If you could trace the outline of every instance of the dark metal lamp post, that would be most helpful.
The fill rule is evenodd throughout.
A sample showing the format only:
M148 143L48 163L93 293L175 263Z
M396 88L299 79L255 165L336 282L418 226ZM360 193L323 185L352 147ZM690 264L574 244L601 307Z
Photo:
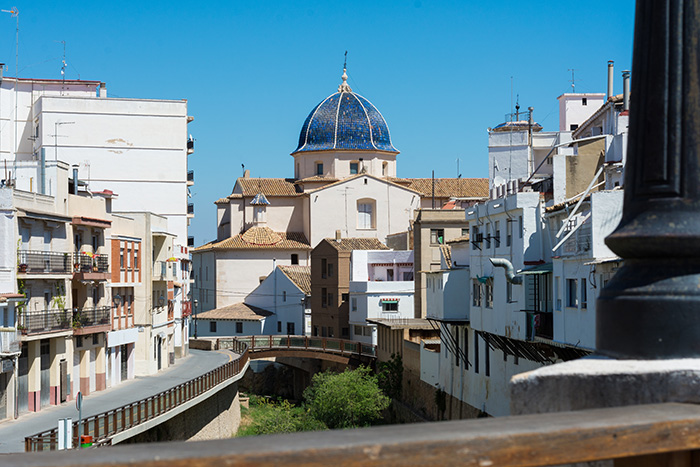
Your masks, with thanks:
M700 356L700 0L637 0L631 94L634 101L630 116L629 144L625 174L624 213L619 226L606 240L608 246L625 260L623 265L598 298L596 328L597 349L603 354L618 358L662 359Z
M194 337L196 340L197 336L197 312L198 300L196 299L193 301L194 305Z

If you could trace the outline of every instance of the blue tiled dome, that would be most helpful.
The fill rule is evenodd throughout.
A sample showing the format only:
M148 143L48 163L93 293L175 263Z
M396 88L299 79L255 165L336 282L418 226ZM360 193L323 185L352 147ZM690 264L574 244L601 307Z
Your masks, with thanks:
M343 82L338 91L325 99L313 109L306 119L301 130L298 147L293 153L312 151L340 149L399 152L392 144L387 124L383 117L373 104L363 97L353 92L346 82L347 77L344 73Z

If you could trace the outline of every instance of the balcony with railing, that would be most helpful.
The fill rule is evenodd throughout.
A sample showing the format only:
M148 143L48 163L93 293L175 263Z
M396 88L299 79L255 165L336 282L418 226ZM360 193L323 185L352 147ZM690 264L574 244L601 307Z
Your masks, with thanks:
M187 208L187 213L188 217L194 217L194 204L192 203L188 203Z
M533 341L537 337L547 339L553 339L553 313L549 312L527 312L527 335L529 341Z
M72 255L68 253L45 251L19 250L17 255L18 273L23 274L69 274L73 272L72 267Z
M83 280L107 280L109 275L109 259L107 255L103 254L96 254L85 252L77 252L73 254L73 267L74 279Z
M194 170L189 170L187 173L187 185L190 186L194 185Z
M72 326L74 329L76 334L89 334L97 332L109 331L111 329L110 324L110 317L111 307L107 306L100 307L87 307L79 309L73 311L72 320Z
M187 141L187 154L192 154L194 151L194 142L195 142L194 138L190 137Z
M173 281L177 280L177 262L167 261L155 261L153 265L153 280L158 281Z
M26 312L21 313L19 317L19 324L18 328L22 334L28 335L53 332L66 331L73 329L79 334L84 333L100 332L100 329L95 330L94 327L105 327L109 331L110 321L110 307L104 306L102 307L88 307L70 310L68 309L54 309Z

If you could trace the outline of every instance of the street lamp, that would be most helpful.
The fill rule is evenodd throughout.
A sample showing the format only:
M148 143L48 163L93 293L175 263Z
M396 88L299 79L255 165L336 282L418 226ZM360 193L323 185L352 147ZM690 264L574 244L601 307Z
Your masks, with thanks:
M194 301L194 338L197 339L197 311L198 301L196 298Z

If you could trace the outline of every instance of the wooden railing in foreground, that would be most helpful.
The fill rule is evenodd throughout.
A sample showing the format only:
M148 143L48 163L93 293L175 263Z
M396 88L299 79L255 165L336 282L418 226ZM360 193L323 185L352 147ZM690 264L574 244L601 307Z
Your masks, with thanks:
M687 404L667 403L650 405L472 420L385 426L354 430L341 430L240 438L214 441L157 443L111 447L104 450L89 450L3 457L3 465L23 464L38 467L53 465L82 465L196 467L208 465L353 465L372 466L404 464L423 465L505 466L520 467L542 466L613 459L615 467L684 466L698 465L700 444L700 406Z
M268 335L266 336L247 336L237 337L230 339L218 339L218 344L220 348L226 348L233 341L246 343L250 352L253 353L261 351L276 350L304 350L350 356L349 355L376 358L376 345L341 339L321 337L296 336L292 335Z
M97 445L110 444L109 437L129 429L161 415L203 394L228 379L238 375L245 366L249 356L247 346L244 342L233 342L230 349L238 354L237 358L224 364L217 368L174 387L144 399L95 415L82 419L82 435L91 435ZM25 452L33 451L56 450L58 441L57 427L25 438ZM73 446L78 446L78 421L73 421Z

